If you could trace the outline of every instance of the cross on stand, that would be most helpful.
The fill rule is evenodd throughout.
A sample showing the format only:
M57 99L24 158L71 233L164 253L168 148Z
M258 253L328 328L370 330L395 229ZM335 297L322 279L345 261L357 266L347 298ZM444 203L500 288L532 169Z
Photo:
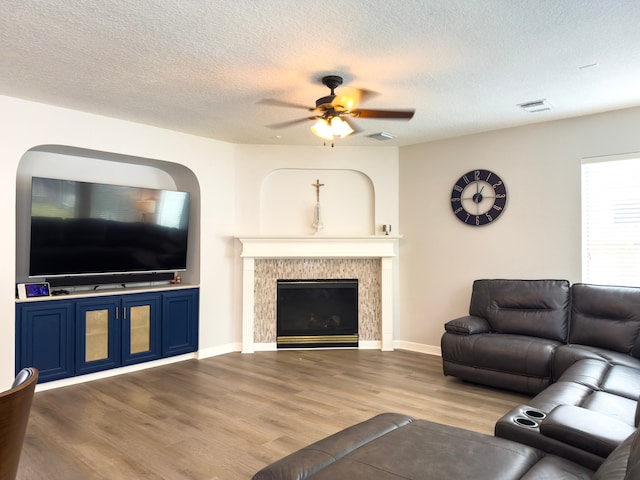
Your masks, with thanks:
M321 216L320 195L320 188L325 185L320 183L319 179L317 179L315 184L311 185L316 188L316 205L314 211L314 218L313 227L315 228L316 234L320 232L324 227Z
M315 184L312 184L312 186L316 188L316 192L317 202L318 204L320 200L320 188L326 184L323 184L319 183L319 179L317 179Z

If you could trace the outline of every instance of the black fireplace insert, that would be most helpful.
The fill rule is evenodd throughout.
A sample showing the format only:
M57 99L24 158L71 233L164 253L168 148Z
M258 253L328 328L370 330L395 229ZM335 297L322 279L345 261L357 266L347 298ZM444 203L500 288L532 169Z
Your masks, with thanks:
M277 280L277 348L338 347L358 347L358 279L322 279L320 280Z

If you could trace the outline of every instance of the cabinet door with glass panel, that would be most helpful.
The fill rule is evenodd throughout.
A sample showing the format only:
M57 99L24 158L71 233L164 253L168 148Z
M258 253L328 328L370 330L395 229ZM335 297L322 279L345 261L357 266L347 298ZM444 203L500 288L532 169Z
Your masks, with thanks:
M122 334L121 350L122 354L122 365L128 365L153 360L161 357L160 312L161 294L136 294L122 296L121 320Z
M107 296L80 300L76 301L76 374L83 374L113 368L120 366L121 323L120 319L121 302L120 297L111 297Z

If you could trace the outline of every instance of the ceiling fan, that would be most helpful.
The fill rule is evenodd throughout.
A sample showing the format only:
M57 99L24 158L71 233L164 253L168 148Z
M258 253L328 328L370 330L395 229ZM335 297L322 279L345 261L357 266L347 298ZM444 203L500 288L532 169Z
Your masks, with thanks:
M335 94L335 89L343 83L343 78L336 75L331 75L322 77L322 83L330 89L330 95L322 97L316 100L314 108L275 99L265 99L258 103L271 105L304 109L313 112L311 116L286 122L270 125L268 127L277 129L284 128L309 120L317 120L311 128L312 132L322 138L325 142L330 141L332 146L335 137L343 138L355 132L355 128L346 121L346 117L408 120L413 117L415 110L376 110L358 108L359 103L377 94L371 91L349 87L345 87L341 95Z

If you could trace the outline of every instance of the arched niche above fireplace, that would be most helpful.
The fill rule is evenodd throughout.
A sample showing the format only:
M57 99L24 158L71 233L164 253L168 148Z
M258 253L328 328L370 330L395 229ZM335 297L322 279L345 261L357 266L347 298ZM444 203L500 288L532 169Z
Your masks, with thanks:
M316 205L316 190L313 185L318 180L323 185L320 189L320 203L324 226L323 233L330 235L370 235L375 233L375 191L371 179L364 173L351 169L317 169L283 168L273 171L262 180L260 195L260 233L266 235L307 235L313 233L314 210Z

